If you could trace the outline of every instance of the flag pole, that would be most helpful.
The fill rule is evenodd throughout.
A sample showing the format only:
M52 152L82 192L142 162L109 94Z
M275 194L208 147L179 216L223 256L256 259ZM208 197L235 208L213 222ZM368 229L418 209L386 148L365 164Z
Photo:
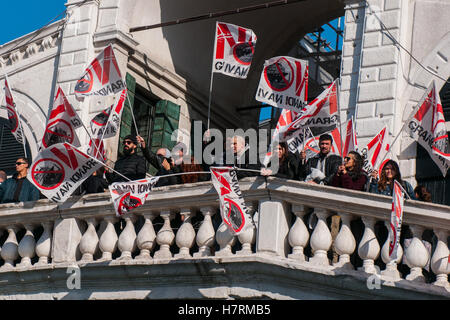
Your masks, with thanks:
M133 121L136 131L137 135L139 135L140 136L136 122L133 110L130 99L129 100L128 92L128 88L127 91L127 99L128 103L131 113Z
M340 89L339 83L340 82L336 81L336 99L338 107L339 118L340 134L341 145L340 146L340 153L341 157L344 157L346 155L343 155L343 148L344 148L342 136L342 119L340 103L339 99L340 97L339 93Z
M217 49L217 43L218 27L218 23L216 20L216 25L214 33L215 33L214 40L214 48L212 60L211 71L211 75L209 93L208 112L207 126L207 130L211 129L210 128L211 109L212 99L213 82L214 78L214 63L216 55Z

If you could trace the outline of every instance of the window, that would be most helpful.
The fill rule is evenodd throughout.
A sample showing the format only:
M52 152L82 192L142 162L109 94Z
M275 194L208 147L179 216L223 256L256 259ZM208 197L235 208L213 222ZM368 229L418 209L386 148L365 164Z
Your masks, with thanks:
M10 130L8 122L6 119L0 118L0 155L1 153L0 162L0 170L5 171L8 176L12 175L16 172L15 169L15 163L18 158L25 156L23 145L17 142L15 138L12 134ZM31 155L29 147L27 142L27 155ZM32 160L28 157L30 162Z

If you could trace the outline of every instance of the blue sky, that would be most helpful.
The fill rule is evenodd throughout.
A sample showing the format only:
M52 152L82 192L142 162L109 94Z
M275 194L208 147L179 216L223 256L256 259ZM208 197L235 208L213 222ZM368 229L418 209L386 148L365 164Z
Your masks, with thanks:
M22 1L16 0L14 1L3 1L2 5L2 16L0 20L0 24L2 32L0 34L0 44L4 44L19 37L38 29L45 25L59 14L65 10L65 6L66 0L39 0L41 1L30 0Z

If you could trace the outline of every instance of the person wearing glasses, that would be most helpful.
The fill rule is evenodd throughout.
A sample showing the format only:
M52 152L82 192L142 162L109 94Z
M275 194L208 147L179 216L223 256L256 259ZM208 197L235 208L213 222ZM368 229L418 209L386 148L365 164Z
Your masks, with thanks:
M339 167L342 163L342 158L337 155L331 154L331 151L333 140L332 136L328 134L322 134L319 139L319 146L320 150L319 154L309 159L305 163L306 157L306 152L303 150L300 154L300 161L298 177L300 181L304 181L312 183L328 185L330 184L333 177L337 172Z
M124 138L123 143L123 153L115 163L114 170L121 174L121 175L114 172L106 172L105 176L109 184L117 182L127 182L129 181L123 177L126 177L132 181L143 179L146 177L146 163L144 157L137 155L137 149L138 143L136 137L129 135Z
M371 180L369 188L369 192L383 195L392 196L394 185L394 180L397 180L406 192L411 199L416 200L413 188L409 182L402 180L400 170L398 164L392 160L388 160L381 170L381 174L378 180L378 171L374 170L371 174Z
M29 164L27 159L23 158L18 158L15 164L16 172L12 178L5 180L0 186L0 203L13 203L24 202L37 201L40 197L40 193L38 189L27 179L28 169Z
M331 186L361 191L367 191L368 183L369 178L362 168L363 168L363 160L361 156L358 152L352 151L344 158L344 164L340 165L337 173L333 177L331 182Z

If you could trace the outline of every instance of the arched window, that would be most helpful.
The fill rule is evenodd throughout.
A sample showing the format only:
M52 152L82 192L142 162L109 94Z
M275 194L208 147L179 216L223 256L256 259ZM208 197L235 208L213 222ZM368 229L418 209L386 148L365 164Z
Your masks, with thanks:
M18 158L25 156L24 148L22 144L18 143L15 138L12 134L10 130L8 121L4 118L0 118L0 170L6 171L4 172L9 176L15 173L15 163ZM31 152L27 143L27 155L31 155ZM30 157L28 160L31 161Z

